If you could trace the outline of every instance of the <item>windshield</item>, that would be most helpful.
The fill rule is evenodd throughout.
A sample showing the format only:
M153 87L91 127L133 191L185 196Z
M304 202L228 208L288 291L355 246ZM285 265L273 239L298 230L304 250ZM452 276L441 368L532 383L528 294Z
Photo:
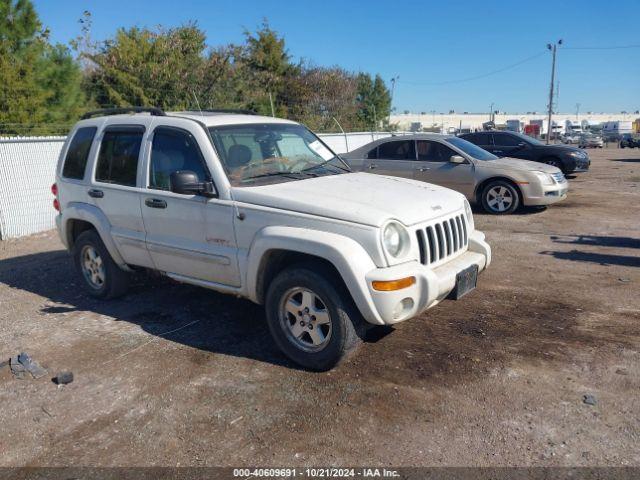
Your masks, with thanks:
M498 158L498 157L468 141L458 137L452 137L450 138L446 138L446 142L447 142L463 151L463 152L476 159L481 160L494 160Z
M216 149L226 170L230 183L235 186L246 186L261 182L278 182L348 172L348 166L311 132L301 125L293 124L265 123L210 127L209 131Z

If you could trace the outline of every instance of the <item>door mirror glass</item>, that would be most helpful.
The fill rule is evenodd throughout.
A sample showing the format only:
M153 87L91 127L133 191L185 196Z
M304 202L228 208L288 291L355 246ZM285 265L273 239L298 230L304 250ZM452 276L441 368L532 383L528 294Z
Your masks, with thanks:
M459 155L452 155L449 160L451 163L458 164L462 164L466 162L465 158L463 156Z
M198 176L195 172L186 170L172 172L170 176L170 183L171 191L175 193L187 195L201 195L209 197L215 197L216 193L212 182L200 182Z

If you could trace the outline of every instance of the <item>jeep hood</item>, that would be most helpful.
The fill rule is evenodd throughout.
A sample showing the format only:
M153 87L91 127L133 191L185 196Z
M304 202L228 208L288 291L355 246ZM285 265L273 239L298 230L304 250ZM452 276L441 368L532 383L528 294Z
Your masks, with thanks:
M540 171L551 174L556 173L560 170L556 167L551 166L543 163L525 160L509 157L502 157L494 160L478 161L475 164L477 168L489 168L503 170L535 171Z
M237 202L262 206L325 217L372 226L379 226L389 219L396 219L408 226L463 209L464 196L452 190L423 182L408 179L363 173L348 173L253 187L232 187L232 197Z

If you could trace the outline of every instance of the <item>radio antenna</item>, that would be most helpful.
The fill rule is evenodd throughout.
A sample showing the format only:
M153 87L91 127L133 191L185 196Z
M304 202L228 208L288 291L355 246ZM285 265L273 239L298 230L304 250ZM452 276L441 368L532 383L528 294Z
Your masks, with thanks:
M204 117L204 115L200 107L200 105L197 97L195 93L196 92L192 90L192 94L194 97L196 104L197 107L200 114L200 115Z

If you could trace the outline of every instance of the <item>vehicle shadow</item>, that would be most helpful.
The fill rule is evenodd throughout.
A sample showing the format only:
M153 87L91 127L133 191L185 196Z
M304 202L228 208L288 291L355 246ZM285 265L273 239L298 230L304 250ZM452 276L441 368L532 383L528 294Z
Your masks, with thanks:
M611 161L620 162L635 163L640 162L640 158L622 158L620 159L611 159Z
M640 267L640 257L627 256L623 255L616 255L585 252L577 250L573 250L568 252L548 251L539 252L545 255L550 255L557 259L593 263L608 266L614 265L619 266Z
M633 238L629 237L609 236L583 235L565 235L561 236L553 235L550 237L555 243L573 244L599 246L625 248L633 248L640 249L640 239Z
M52 251L0 260L0 281L12 287L33 293L49 300L40 312L47 314L61 314L78 311L90 312L139 325L144 331L171 341L214 353L245 357L291 368L298 368L278 350L271 338L262 308L248 301L196 287L177 283L165 278L144 274L136 274L129 293L125 297L111 300L97 300L87 295L79 283L68 254L64 251ZM198 322L182 329L176 330L194 321Z
M537 214L541 213L547 210L548 206L521 206L513 213L506 216L517 216ZM487 212L479 205L472 205L472 212L477 216L484 216L489 217L500 216L498 215L494 215Z
M270 335L263 308L249 301L198 287L177 283L165 277L143 273L135 274L129 293L121 298L109 300L94 299L84 292L67 251L59 250L0 260L0 281L11 287L35 294L48 300L40 310L44 314L65 314L73 312L89 312L138 325L146 332L168 340L209 352L248 358L294 369L300 369L297 365L287 359L276 346ZM389 334L394 328L373 328L366 333L365 341L374 343Z

